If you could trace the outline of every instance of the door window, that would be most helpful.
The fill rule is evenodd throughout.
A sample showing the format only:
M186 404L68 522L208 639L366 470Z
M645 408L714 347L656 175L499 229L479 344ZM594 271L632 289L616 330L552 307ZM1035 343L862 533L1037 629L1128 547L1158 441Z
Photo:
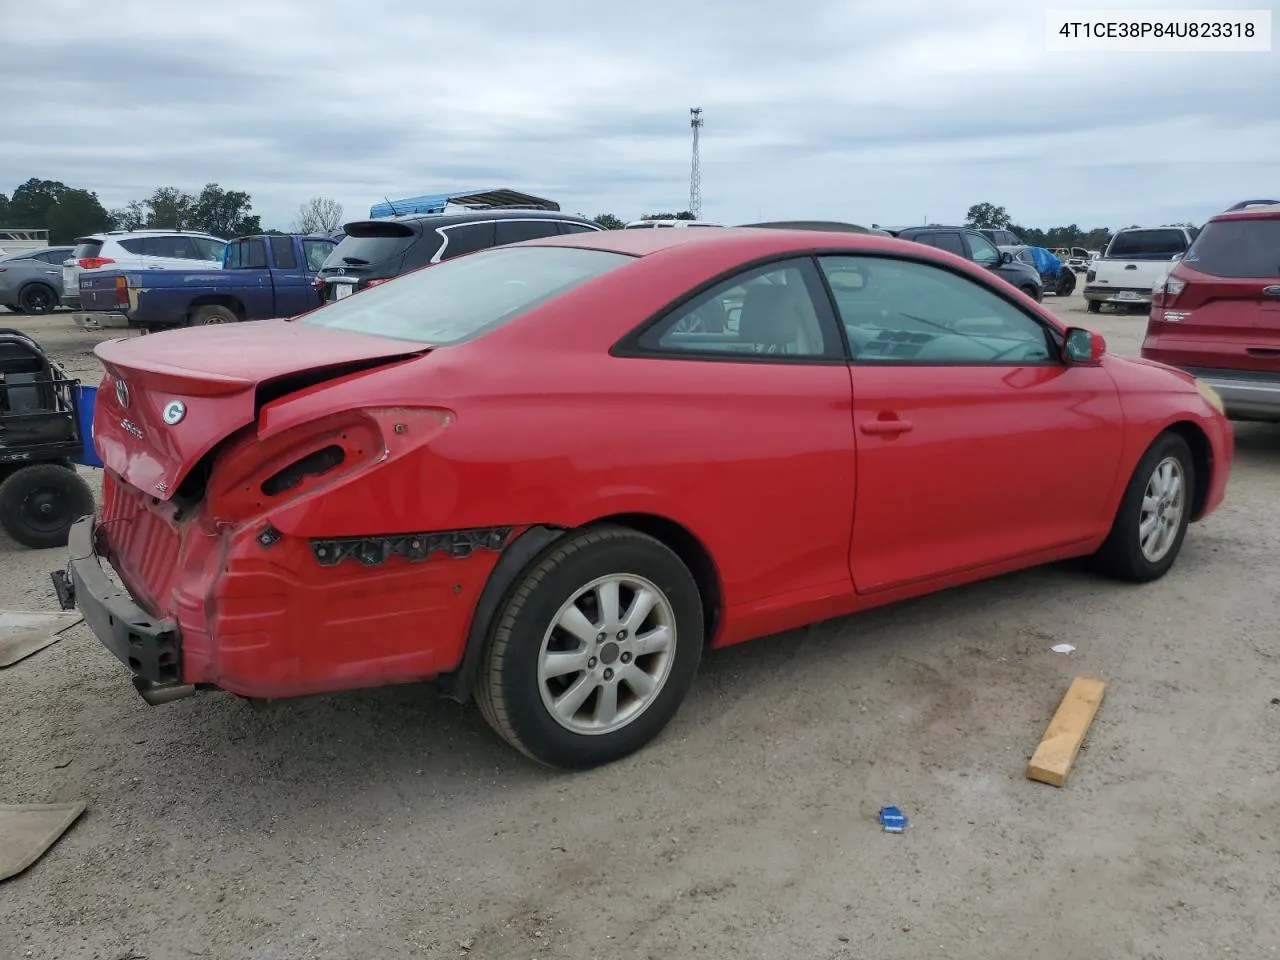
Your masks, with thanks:
M955 232L945 232L925 235L922 239L930 245L962 257L967 257L962 238L960 234Z
M967 234L970 250L970 259L980 266L989 267L997 265L1001 262L1001 253L987 238L976 232Z
M571 234L585 232L596 232L594 229L584 224L562 221L559 224L559 229L562 234Z
M820 266L828 282L854 358L859 363L922 365L1043 365L1059 363L1056 343L1047 327L989 289L964 276L924 263L875 257L829 256L820 258Z
M302 245L307 268L311 271L319 271L330 254L334 249L336 244L327 241L315 240L303 240Z
M641 349L664 353L729 355L741 359L837 358L841 350L835 330L828 330L817 312L806 275L812 275L811 261L793 260L754 269L724 282L676 309L673 313L642 334L638 341Z

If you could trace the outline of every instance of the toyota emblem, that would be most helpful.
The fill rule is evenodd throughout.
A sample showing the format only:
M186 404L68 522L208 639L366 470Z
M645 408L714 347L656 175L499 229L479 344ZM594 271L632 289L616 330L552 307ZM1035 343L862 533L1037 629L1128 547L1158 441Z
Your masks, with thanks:
M169 425L175 425L181 421L185 415L186 411L185 404L179 400L172 400L165 406L162 414L164 422Z
M118 379L115 384L115 394L118 402L121 407L128 407L130 399L129 392L126 382L122 379Z

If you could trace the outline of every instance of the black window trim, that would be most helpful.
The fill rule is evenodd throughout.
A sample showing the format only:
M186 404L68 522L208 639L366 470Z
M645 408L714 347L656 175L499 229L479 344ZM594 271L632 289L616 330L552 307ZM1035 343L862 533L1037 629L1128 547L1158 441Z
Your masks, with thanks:
M568 222L585 225L583 221L573 220L563 217L495 217L486 219L482 218L470 219L437 227L432 231L441 237L441 244L428 263L433 264L441 261L447 249L449 241L448 231L459 228L481 225L494 224L495 230L498 223L516 220L520 222L540 222L559 223ZM598 232L603 229L599 225L592 224L591 229ZM549 239L553 236L565 235L558 233L545 238L530 238L534 239Z
M845 365L848 361L849 349L844 328L831 308L830 297L813 252L808 249L771 254L738 264L717 274L678 296L644 320L610 348L609 355L620 358L673 360L677 361L814 366ZM757 272L768 267L778 268L793 264L799 268L824 337L824 354L820 356L804 356L781 354L747 354L736 352L693 351L645 346L639 340L653 328L679 315L682 309L716 287L736 277Z
M852 367L892 366L897 367L989 367L993 368L1038 367L1066 367L1066 362L1062 356L1064 332L1038 315L1028 310L1011 296L1012 291L1004 290L987 276L976 277L927 257L915 257L896 252L888 253L880 251L843 249L819 251L813 254L814 267L826 293L826 306L837 323L846 356L845 362ZM901 261L934 268L968 281L995 295L1043 329L1051 346L1051 356L1046 362L1010 361L969 361L919 362L909 358L902 359L890 358L860 359L853 356L844 323L841 319L833 291L820 264L820 258L841 256ZM976 262L970 261L976 267L983 269Z

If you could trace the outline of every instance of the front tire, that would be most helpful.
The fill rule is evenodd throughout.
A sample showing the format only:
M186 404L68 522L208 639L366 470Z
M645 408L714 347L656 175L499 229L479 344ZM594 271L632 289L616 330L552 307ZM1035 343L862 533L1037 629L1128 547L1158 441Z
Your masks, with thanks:
M91 489L75 470L62 463L37 463L17 469L0 483L0 527L21 545L35 549L46 549L67 545L70 527L80 518L94 511L94 501Z
M674 716L694 681L704 642L702 601L694 578L676 554L658 540L628 528L607 526L583 530L556 544L522 576L499 613L478 677L476 699L486 720L505 741L534 760L553 767L580 769L606 764L633 753L654 739Z
M1116 578L1141 583L1153 581L1165 575L1172 566L1180 551L1190 519L1197 480L1190 448L1186 440L1176 433L1166 432L1155 440L1139 462L1123 496L1109 536L1095 556L1095 562L1101 571Z

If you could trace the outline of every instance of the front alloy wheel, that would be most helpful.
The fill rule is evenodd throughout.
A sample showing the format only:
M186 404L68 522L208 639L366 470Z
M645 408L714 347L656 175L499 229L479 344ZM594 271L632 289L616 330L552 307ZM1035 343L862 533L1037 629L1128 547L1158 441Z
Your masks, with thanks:
M1181 435L1168 431L1156 438L1137 465L1123 496L1108 537L1094 558L1103 572L1121 579L1137 582L1148 582L1163 576L1174 563L1185 537L1197 482L1190 446Z
M476 698L487 721L503 739L535 760L559 768L586 768L610 762L636 751L657 736L675 714L693 682L702 651L704 636L702 602L695 579L679 557L661 541L629 528L599 526L568 534L529 565L497 617L477 681Z

